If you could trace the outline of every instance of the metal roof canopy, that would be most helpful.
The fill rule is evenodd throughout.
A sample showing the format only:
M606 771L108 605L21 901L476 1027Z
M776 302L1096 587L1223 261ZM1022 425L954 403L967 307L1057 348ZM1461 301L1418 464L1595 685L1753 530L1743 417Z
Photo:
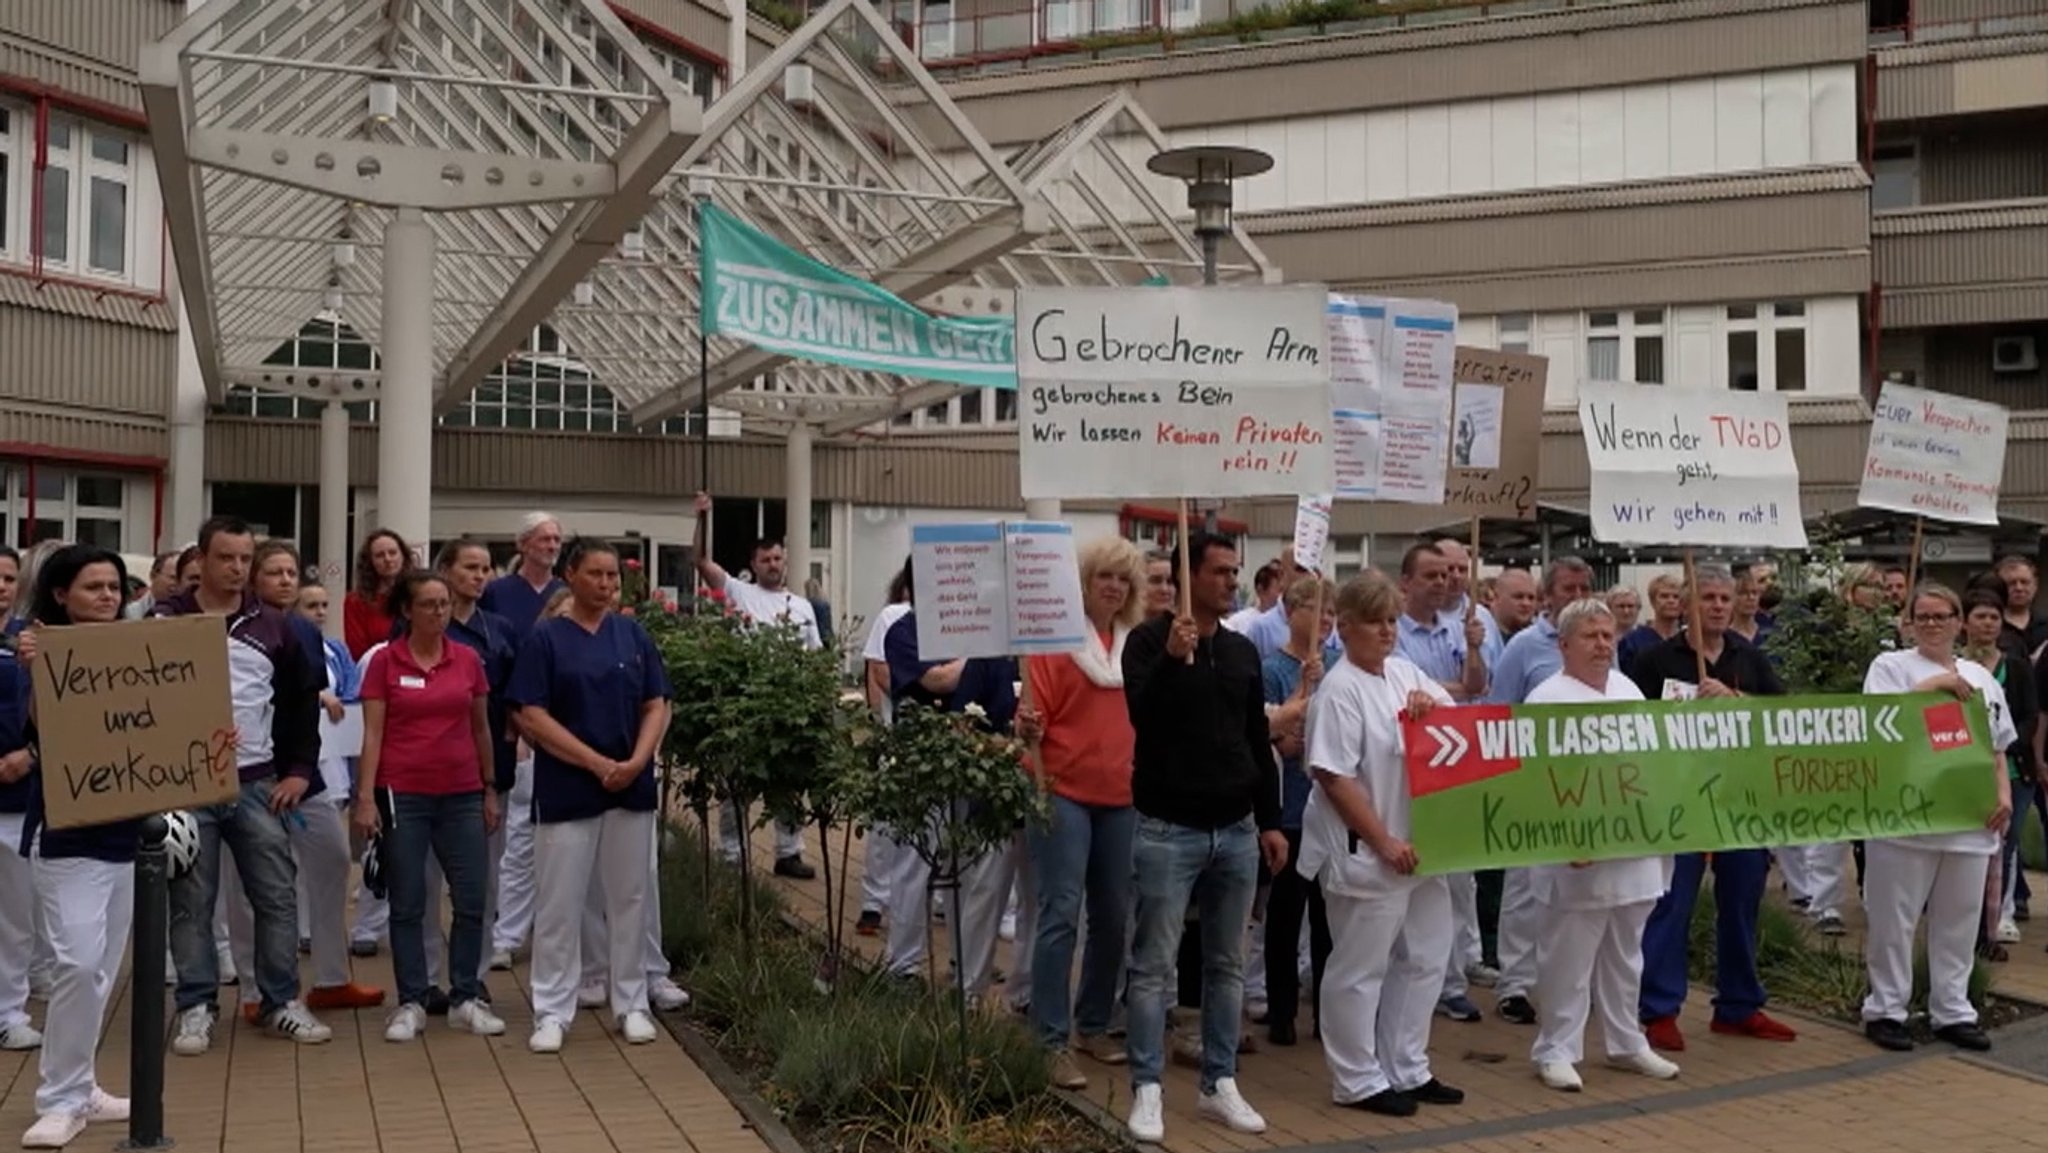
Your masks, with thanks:
M140 77L183 296L209 397L218 404L230 383L277 376L261 363L317 315L345 322L373 344L380 342L383 227L401 207L423 209L437 241L432 339L435 379L462 395L496 367L655 202L657 185L697 134L702 110L601 0L299 0L213 0L140 54ZM285 391L355 400L372 397L377 373L346 373L287 384ZM372 93L388 83L396 106L384 106Z
M695 199L702 196L807 254L938 312L979 316L1012 311L1014 289L1024 285L1135 285L1153 278L1199 283L1200 253L1115 142L1136 135L1148 153L1166 147L1166 138L1122 90L1046 139L999 157L870 3L836 0L821 9L712 107L703 134L682 159L678 181L650 217L650 234L665 236L673 259L607 261L588 306L559 309L555 327L600 382L633 401L632 420L643 424L695 408L708 396L759 424L814 423L826 436L846 433L966 391L959 386L799 362L718 337L709 339L706 387L699 389L697 366L698 279ZM581 338L583 328L672 293L683 306L643 327L640 356L612 360L605 341ZM1175 236L1178 254L1146 249L1125 227L1117 203ZM1235 237L1249 262L1230 270L1277 282L1278 273L1240 230Z

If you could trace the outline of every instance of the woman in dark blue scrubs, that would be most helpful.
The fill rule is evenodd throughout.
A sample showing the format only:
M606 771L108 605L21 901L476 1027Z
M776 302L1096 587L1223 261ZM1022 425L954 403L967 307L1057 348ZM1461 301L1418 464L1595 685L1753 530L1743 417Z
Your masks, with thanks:
M593 877L604 890L611 1010L627 1043L646 1044L659 1036L651 1014L645 958L646 904L651 899L657 795L653 761L670 719L669 685L659 651L642 626L616 612L621 566L612 545L580 537L563 548L562 569L573 598L566 614L538 623L522 646L505 696L535 750L534 807L537 898L531 971L535 1026L528 1047L536 1053L558 1053L575 1014L582 966L581 922Z

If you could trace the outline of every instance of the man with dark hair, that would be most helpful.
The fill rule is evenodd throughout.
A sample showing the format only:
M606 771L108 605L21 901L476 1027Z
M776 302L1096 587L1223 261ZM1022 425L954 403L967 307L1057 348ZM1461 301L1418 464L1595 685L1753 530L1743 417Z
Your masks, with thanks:
M191 810L199 829L199 850L191 869L170 885L171 943L178 980L174 1053L194 1057L209 1050L217 1014L218 964L213 932L222 845L230 851L253 912L255 972L241 977L258 982L261 1022L270 1034L302 1043L327 1042L332 1034L299 1000L296 868L284 820L319 785L319 694L324 682L324 659L317 676L297 634L282 613L261 603L248 585L256 541L250 526L237 518L215 517L202 525L198 535L199 585L155 604L157 618L210 613L224 618L241 790L236 801Z
M1282 578L1290 577L1293 566L1276 559L1260 567L1253 577L1254 600L1225 619L1225 627L1244 636L1254 620L1273 610L1284 594L1288 583Z
M1908 592L1909 573L1902 566L1892 565L1881 569L1880 578L1883 584L1886 602L1895 609L1904 606Z
M1271 872L1286 865L1287 842L1280 830L1280 788L1264 707L1261 661L1253 643L1221 626L1231 604L1239 572L1236 548L1228 538L1198 532L1187 543L1190 579L1185 614L1155 616L1129 633L1122 660L1127 703L1136 738L1132 786L1140 822L1134 861L1137 908L1128 996L1128 1045L1134 1092L1127 1126L1135 1140L1156 1143L1164 1138L1162 1087L1167 1001L1191 895L1197 904L1201 924L1230 930L1202 933L1204 983L1201 1000L1203 1050L1197 1113L1243 1133L1262 1133L1267 1123L1238 1093L1235 1070L1242 1020L1245 936L1262 856Z
M731 608L750 621L794 626L807 649L824 647L812 602L786 587L786 553L780 540L756 538L749 554L750 581L734 579L709 554L709 530L713 506L710 494L699 492L695 502L696 519L694 546L698 574L709 589L723 596ZM774 874L798 880L814 880L817 871L803 860L803 830L776 822ZM721 853L730 861L738 861L745 827L752 823L729 806L720 808Z

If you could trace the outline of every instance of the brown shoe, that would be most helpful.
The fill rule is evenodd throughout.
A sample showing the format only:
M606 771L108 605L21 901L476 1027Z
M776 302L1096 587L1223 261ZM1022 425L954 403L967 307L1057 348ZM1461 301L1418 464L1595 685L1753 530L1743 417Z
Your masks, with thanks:
M1089 1079L1076 1062L1071 1052L1065 1049L1053 1051L1050 1056L1049 1079L1058 1088L1075 1091L1085 1090L1088 1086Z
M1080 1037L1076 1048L1082 1054L1099 1063L1113 1066L1126 1064L1128 1060L1128 1053L1123 1043L1107 1035L1085 1036Z

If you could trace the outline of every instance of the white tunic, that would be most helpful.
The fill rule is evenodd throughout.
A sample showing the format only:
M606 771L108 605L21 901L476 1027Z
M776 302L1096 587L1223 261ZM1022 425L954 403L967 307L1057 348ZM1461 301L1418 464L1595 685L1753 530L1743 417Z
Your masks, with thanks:
M1389 655L1379 676L1369 673L1346 658L1326 674L1311 703L1307 720L1306 767L1358 780L1390 836L1405 841L1410 836L1410 805L1400 718L1412 690L1424 690L1446 706L1453 702L1442 686L1404 658ZM1353 849L1351 831L1320 785L1313 790L1304 815L1302 854L1296 868L1302 876L1319 881L1326 891L1359 899L1401 888L1415 880L1392 871L1362 839Z
M1864 684L1865 694L1888 694L1909 692L1924 681L1949 671L1913 649L1881 653L1869 667ZM1993 752L2002 752L2018 739L2002 687L1991 672L1978 663L1957 656L1955 670L1985 698L1989 715ZM1928 851L1942 851L1988 856L1998 852L2001 843L1999 834L1985 827L1957 832L1890 839L1902 847Z
M1568 864L1536 866L1531 869L1531 886L1537 899L1553 909L1588 911L1658 900L1669 887L1672 865L1669 857L1645 857L1595 862L1580 868ZM1618 671L1610 670L1604 692L1560 671L1530 690L1526 704L1575 704L1609 701L1640 701L1645 699L1636 684Z

